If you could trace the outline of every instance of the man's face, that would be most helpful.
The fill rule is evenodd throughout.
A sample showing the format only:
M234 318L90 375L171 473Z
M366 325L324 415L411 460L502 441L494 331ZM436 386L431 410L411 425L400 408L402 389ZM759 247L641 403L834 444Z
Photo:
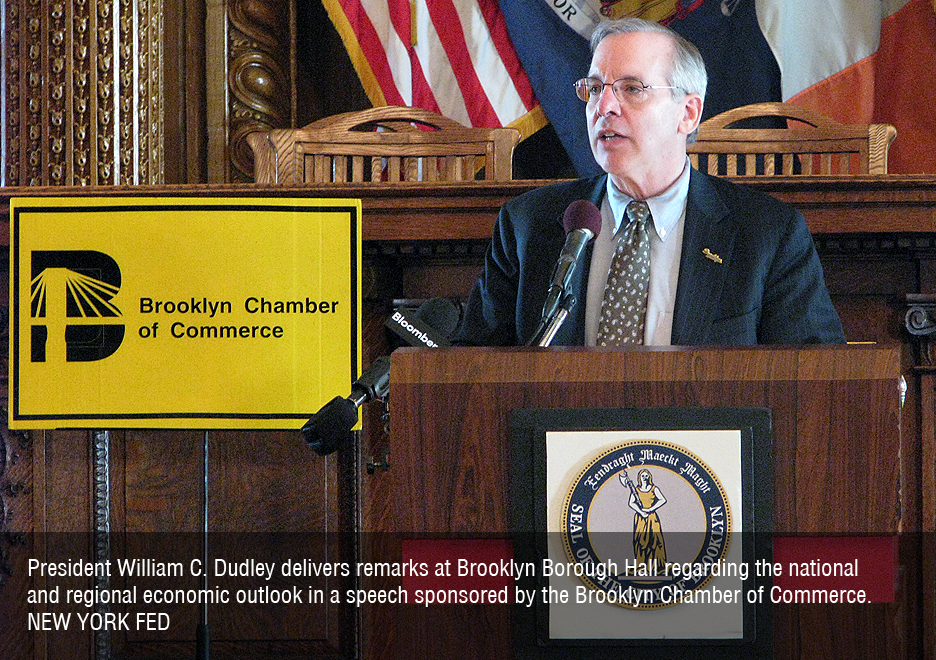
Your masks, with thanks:
M701 109L701 99L696 95L687 95L682 90L662 89L645 90L643 102L621 102L614 94L610 86L605 86L600 95L586 103L586 115L590 144L596 161L612 178L619 189L637 198L658 194L674 180L682 170L685 159L686 137L696 126ZM593 55L589 76L606 84L624 78L634 79L648 86L667 86L672 60L673 44L666 35L640 32L610 35L601 41Z

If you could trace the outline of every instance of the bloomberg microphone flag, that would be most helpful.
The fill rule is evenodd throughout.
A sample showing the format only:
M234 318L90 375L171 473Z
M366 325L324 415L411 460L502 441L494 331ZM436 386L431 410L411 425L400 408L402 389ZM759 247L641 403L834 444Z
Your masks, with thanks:
M343 41L368 96L375 106L394 105L417 107L436 112L467 126L492 128L506 126L517 128L526 138L547 123L542 110L511 43L504 20L495 0L323 0L323 4Z
M699 47L708 70L709 85L702 119L741 105L780 100L780 74L776 61L759 26L753 0L620 0L613 2L594 0L501 0L500 4L512 39L537 95L579 174L585 176L600 172L589 148L582 104L574 94L572 86L575 80L587 75L591 60L588 39L599 20L635 16L667 25Z

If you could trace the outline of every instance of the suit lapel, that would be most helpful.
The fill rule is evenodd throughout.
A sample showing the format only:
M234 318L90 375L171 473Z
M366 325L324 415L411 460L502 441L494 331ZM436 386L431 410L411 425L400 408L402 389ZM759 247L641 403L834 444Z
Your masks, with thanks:
M728 209L716 190L704 175L692 169L689 187L678 283L675 302L671 343L675 345L691 345L705 343L724 285L736 236L736 230L733 223L724 221L728 213Z

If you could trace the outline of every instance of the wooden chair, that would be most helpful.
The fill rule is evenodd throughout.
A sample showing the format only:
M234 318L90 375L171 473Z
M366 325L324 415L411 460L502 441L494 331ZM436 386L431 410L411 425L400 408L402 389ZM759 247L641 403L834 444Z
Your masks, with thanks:
M785 103L759 103L728 110L700 124L697 141L688 148L692 165L711 174L737 176L886 174L888 149L896 134L896 129L889 124L846 125L811 110ZM760 116L787 119L787 128L731 128L732 124Z
M478 178L500 181L511 180L513 151L519 139L519 132L512 128L469 128L438 114L417 108L387 106L330 116L298 129L279 129L248 134L247 140L254 153L255 182L287 184L309 183L318 184L347 182L468 181Z

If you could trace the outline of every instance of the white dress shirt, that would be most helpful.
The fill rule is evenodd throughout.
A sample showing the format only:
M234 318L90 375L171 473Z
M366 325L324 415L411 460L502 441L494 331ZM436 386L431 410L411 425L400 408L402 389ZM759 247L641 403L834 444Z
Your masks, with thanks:
M650 275L644 337L644 345L667 345L671 343L672 327L690 174L688 157L683 172L673 184L660 195L646 200L652 213L653 229L650 233ZM601 205L602 227L594 242L586 298L585 323L585 345L595 346L604 293L612 260L622 233L624 211L631 198L619 191L608 176L607 190Z

